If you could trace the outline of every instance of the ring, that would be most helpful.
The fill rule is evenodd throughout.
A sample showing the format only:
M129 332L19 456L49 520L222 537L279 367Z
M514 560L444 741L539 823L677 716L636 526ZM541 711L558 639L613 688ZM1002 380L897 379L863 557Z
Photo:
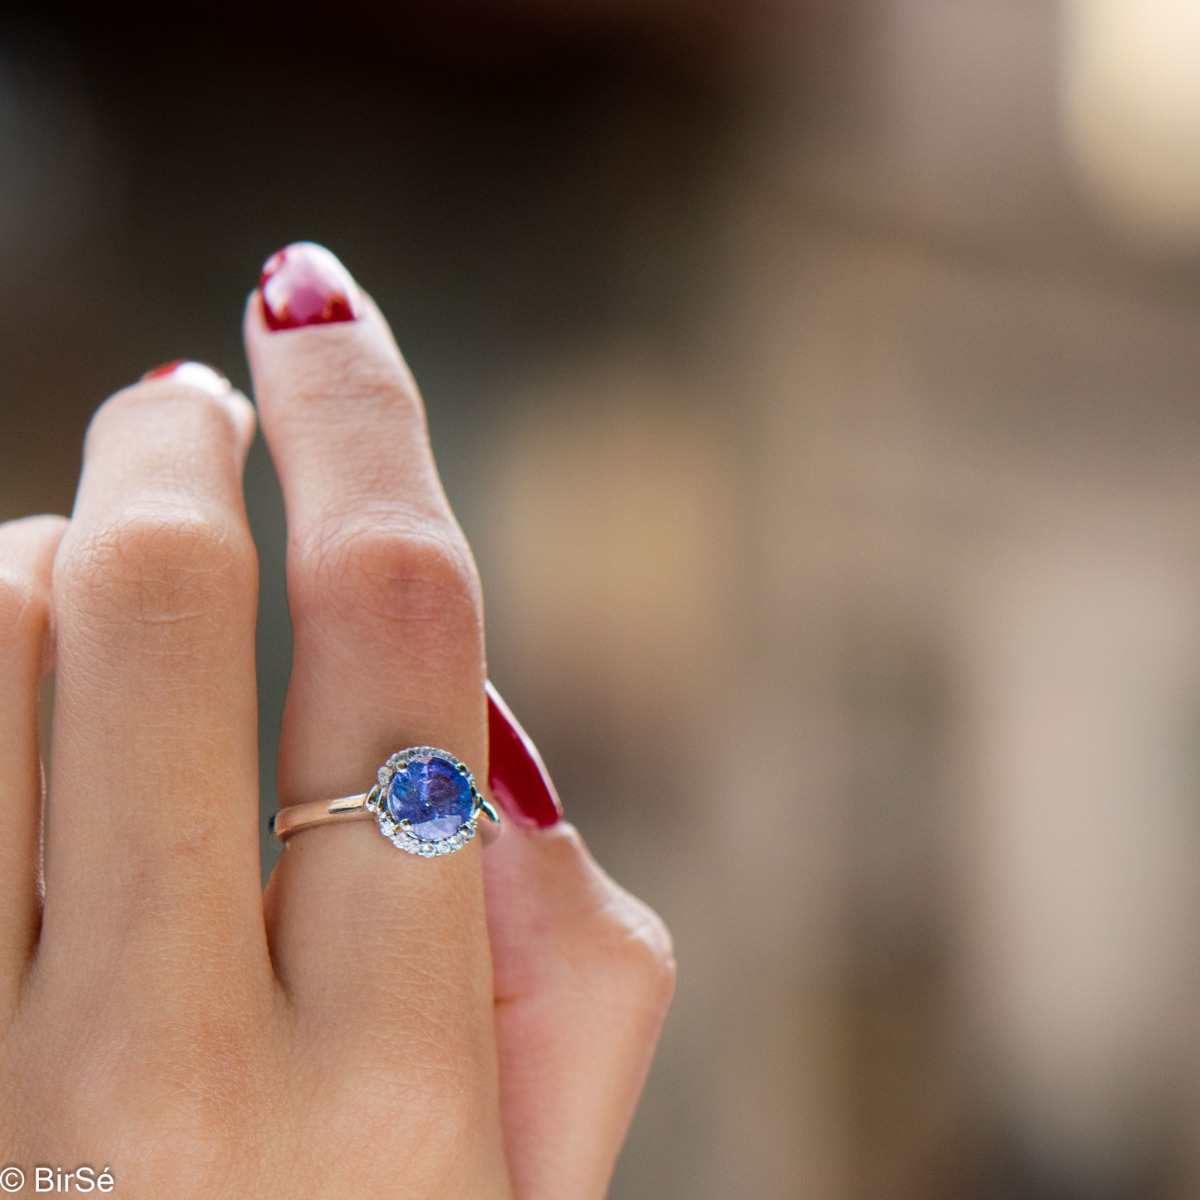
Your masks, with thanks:
M326 801L303 803L279 810L271 819L270 830L282 842L305 828L372 817L382 834L401 850L423 857L439 856L458 850L472 839L478 826L486 844L498 830L500 816L479 791L468 767L449 752L428 745L395 752L378 771L376 784L368 792ZM489 821L479 827L479 816L486 815Z

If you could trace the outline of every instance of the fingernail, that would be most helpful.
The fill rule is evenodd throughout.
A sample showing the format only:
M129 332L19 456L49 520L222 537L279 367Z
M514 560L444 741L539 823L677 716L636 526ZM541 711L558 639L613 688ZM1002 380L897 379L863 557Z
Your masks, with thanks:
M491 683L487 680L485 687L487 696L489 739L488 785L492 795L516 824L529 828L547 828L559 821L562 815L562 807L540 754Z
M322 246L309 242L298 242L286 246L271 256L263 265L259 286L263 315L270 330L292 329L310 325L352 321L358 318L360 305L358 289L351 275L333 254Z
M190 387L218 396L229 392L232 386L227 378L213 368L197 361L185 360L174 360L162 364L146 372L142 377L143 381L168 378Z

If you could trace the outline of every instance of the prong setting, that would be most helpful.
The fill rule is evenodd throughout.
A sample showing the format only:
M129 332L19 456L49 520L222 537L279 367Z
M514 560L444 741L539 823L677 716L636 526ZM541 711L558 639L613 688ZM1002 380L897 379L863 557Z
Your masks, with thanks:
M392 755L377 773L377 784L367 798L366 809L374 815L381 833L398 848L416 856L426 858L442 856L460 849L474 837L481 812L495 821L494 810L478 790L468 767L454 756L436 747L419 746L409 748ZM459 775L469 788L470 806L466 820L457 824L453 833L432 838L420 836L409 819L397 816L389 802L393 780L407 770L412 763L428 764L436 759Z

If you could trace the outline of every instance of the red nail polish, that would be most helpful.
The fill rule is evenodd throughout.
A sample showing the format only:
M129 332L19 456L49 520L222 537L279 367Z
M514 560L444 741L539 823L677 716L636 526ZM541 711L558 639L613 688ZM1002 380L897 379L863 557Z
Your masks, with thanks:
M487 697L489 738L488 786L492 795L516 824L532 828L546 828L561 820L562 807L539 752L488 680L485 685Z
M223 395L231 390L231 385L228 379L213 368L202 363L189 360L173 360L147 371L142 377L142 381L147 381L169 377L173 380L190 387L205 391L213 395Z
M259 286L263 315L270 330L292 329L310 325L352 321L358 317L360 301L356 284L339 260L327 249L312 242L299 242L288 245L271 256L263 266Z

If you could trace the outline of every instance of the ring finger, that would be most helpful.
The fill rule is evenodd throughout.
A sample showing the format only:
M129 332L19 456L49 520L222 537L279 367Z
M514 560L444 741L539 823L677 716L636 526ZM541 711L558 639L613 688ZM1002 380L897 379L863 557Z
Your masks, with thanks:
M393 752L413 744L438 745L481 773L486 755L483 646L478 584L469 550L445 499L431 455L419 394L380 314L328 251L302 243L273 258L246 314L245 334L262 426L282 483L289 531L288 581L295 654L281 733L279 780L282 804L327 799L370 788L377 767ZM382 1010L400 1016L411 1041L448 1048L437 1069L467 1066L474 1077L494 1056L490 1023L491 983L478 839L454 854L429 861L398 852L369 821L358 821L293 835L268 887L267 914L277 970L302 1007L343 1022L354 1013L370 1021Z

